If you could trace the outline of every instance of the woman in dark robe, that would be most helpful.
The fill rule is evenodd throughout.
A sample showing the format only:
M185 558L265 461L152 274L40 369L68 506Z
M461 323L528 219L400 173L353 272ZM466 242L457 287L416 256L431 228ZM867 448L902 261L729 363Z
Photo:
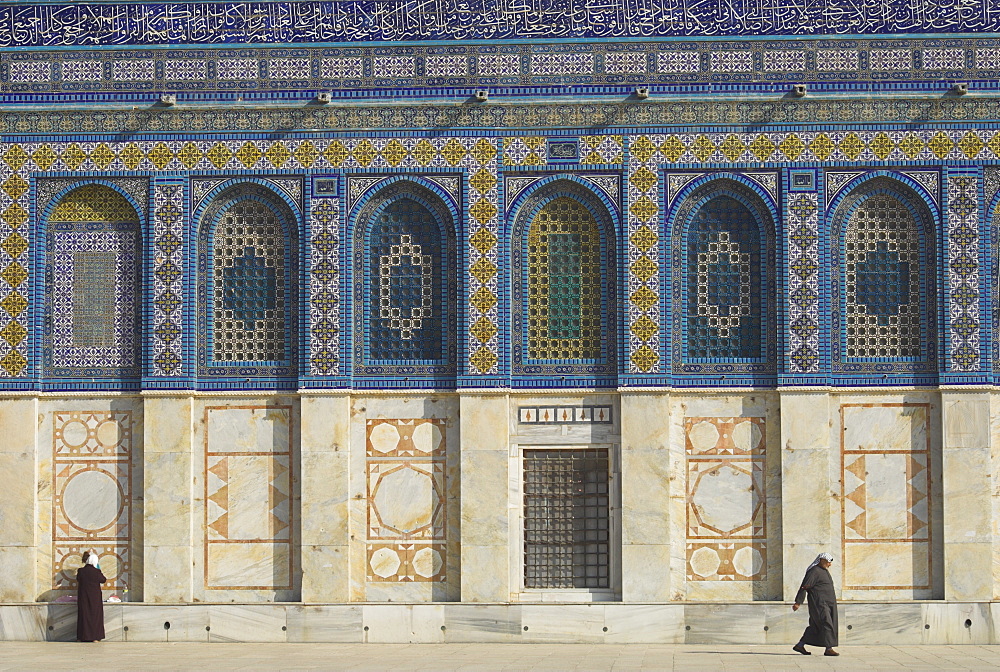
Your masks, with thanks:
M792 650L804 655L811 655L804 645L825 647L825 656L836 656L841 655L832 648L838 645L838 624L837 603L833 580L828 570L834 560L830 553L821 553L808 568L792 607L793 611L797 611L808 595L809 624L799 641Z
M77 640L83 642L90 642L103 640L105 636L103 609L102 585L107 579L100 570L96 553L90 552L85 552L83 558L84 566L77 571L78 593L78 607Z

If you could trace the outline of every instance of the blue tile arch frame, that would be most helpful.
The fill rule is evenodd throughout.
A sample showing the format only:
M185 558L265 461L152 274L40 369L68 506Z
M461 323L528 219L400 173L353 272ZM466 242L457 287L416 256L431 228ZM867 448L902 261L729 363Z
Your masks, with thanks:
M460 285L457 240L462 236L460 208L453 196L427 177L414 173L406 174L365 176L372 178L372 182L350 210L348 217L350 273L350 308L345 308L352 316L348 347L351 354L351 375L354 387L365 389L390 387L406 389L429 388L452 389L457 383L459 342L459 319L458 298ZM430 214L440 233L441 253L435 263L440 269L440 290L442 318L442 357L433 359L403 360L377 360L371 356L371 296L374 281L369 263L375 219L395 204L407 199L416 202Z
M842 185L829 203L826 213L826 226L828 233L830 288L828 333L829 353L829 369L832 382L838 385L936 385L939 381L939 368L944 353L941 335L946 334L939 296L943 281L940 251L945 245L939 208L924 187L910 177L894 170L868 170ZM845 352L846 325L841 324L845 298L844 260L847 224L851 216L865 199L879 193L892 195L906 208L914 219L919 232L921 269L919 288L921 357L907 357L847 358Z
M717 171L700 174L677 193L664 220L662 236L669 246L667 252L669 263L665 263L661 289L665 304L664 315L668 316L669 328L664 329L664 349L669 358L671 384L681 387L720 387L742 386L771 387L777 383L779 337L777 329L784 308L777 299L776 262L782 255L776 229L781 220L775 198L758 182L738 172ZM761 265L756 271L760 283L762 306L760 355L752 358L692 358L688 356L687 299L688 285L688 233L693 218L703 206L718 196L733 198L749 210L757 224L761 249ZM664 193L661 202L668 203Z
M608 278L614 278L617 287L621 287L619 251L623 249L618 209L602 191L579 176L568 171L547 175L522 191L506 210L507 215L501 239L505 248L502 252L510 261L506 283L509 288L510 303L504 327L509 335L509 373L512 387L616 387L619 379L621 328L618 310L622 298L614 287L609 291ZM531 222L544 206L559 197L568 197L580 203L595 219L600 233L602 266L601 309L602 352L600 358L589 360L530 360L527 351L527 238Z
M295 389L297 385L300 340L298 336L301 284L299 260L303 258L301 247L302 213L301 206L290 198L284 191L266 178L249 176L226 179L204 195L190 220L189 240L197 241L197 272L189 275L189 296L193 297L191 309L196 314L189 318L195 326L197 389ZM282 229L286 297L284 345L285 359L278 361L231 362L215 365L208 361L212 335L211 307L214 275L213 258L214 233L219 219L230 206L243 200L252 200L262 204L274 213Z
M136 341L133 348L135 364L127 370L101 371L99 367L50 377L43 361L48 339L46 322L49 308L50 281L44 270L48 265L50 217L63 198L79 188L94 185L109 188L127 201L139 218L134 262L136 275L134 300L144 302L143 282L145 265L143 254L148 236L148 203L140 203L133 194L119 185L113 177L98 174L76 175L68 179L61 177L62 187L50 197L42 211L35 210L38 179L33 180L32 209L34 223L30 243L34 252L29 279L33 283L30 292L32 299L30 304L32 331L28 373L38 381L38 388L45 391L112 390L136 390L141 386L143 353L142 348L144 324L142 304L135 311L134 337Z

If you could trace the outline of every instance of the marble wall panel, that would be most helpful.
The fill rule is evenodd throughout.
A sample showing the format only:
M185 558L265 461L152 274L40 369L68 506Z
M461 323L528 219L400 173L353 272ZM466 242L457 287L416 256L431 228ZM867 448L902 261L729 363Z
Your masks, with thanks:
M367 535L366 558L366 581L371 582L442 582L447 581L446 420L437 418L424 419L368 419L366 427Z
M126 591L132 583L132 461L134 424L132 411L89 410L55 411L52 415L52 498L51 503L52 557L52 590L76 590L75 573L82 564L82 554L89 550L98 552L101 570L109 580L103 585L106 590Z
M842 494L841 503L843 571L844 591L903 591L914 597L930 597L933 553L930 507L931 487L930 404L918 403L841 404L841 462Z
M245 406L209 406L204 409L206 433L204 476L204 585L207 590L292 590L294 581L292 481L292 407L283 405L249 405Z
M684 422L685 450L687 458L686 572L688 581L761 581L767 578L767 544L765 478L765 417L685 417Z

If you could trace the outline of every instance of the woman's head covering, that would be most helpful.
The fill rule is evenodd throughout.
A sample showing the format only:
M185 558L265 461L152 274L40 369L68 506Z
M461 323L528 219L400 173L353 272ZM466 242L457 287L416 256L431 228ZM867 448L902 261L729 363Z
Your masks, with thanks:
M93 552L89 552L85 560L85 564L97 567L98 563L98 558L97 554Z
M809 566L806 571L808 571L819 564L821 560L825 560L831 563L834 559L834 556L829 553L820 553Z

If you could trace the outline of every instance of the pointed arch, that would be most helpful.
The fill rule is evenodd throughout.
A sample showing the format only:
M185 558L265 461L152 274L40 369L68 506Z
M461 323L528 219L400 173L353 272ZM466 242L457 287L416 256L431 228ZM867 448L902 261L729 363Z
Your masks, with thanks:
M834 373L849 372L853 374L932 372L937 358L938 306L935 266L936 235L935 218L928 199L913 185L890 173L880 172L861 177L846 187L831 205L834 262L832 323Z
M541 180L515 201L511 238L512 287L512 371L513 375L548 374L606 375L615 373L617 335L615 329L617 273L616 268L616 230L614 217L604 198L582 181L571 176L560 175Z
M453 376L456 371L457 276L456 211L450 198L431 182L415 176L390 178L373 186L354 209L354 276L361 281L355 284L354 313L355 317L354 370L356 375L401 375L439 378Z
M67 186L51 200L43 215L42 226L45 238L45 314L42 335L42 357L43 377L50 378L137 379L141 374L141 313L140 284L142 260L141 245L142 222L139 207L114 184L94 181Z
M770 196L762 192L759 184L739 174L721 173L694 180L678 196L678 205L669 221L673 262L671 299L673 320L671 338L674 375L699 375L720 373L745 377L749 383L758 383L761 375L773 377L776 371L777 309L775 299L776 209Z
M199 214L199 373L211 377L244 376L289 376L295 373L298 260L297 218L283 197L264 184L235 181L218 186L206 200Z

